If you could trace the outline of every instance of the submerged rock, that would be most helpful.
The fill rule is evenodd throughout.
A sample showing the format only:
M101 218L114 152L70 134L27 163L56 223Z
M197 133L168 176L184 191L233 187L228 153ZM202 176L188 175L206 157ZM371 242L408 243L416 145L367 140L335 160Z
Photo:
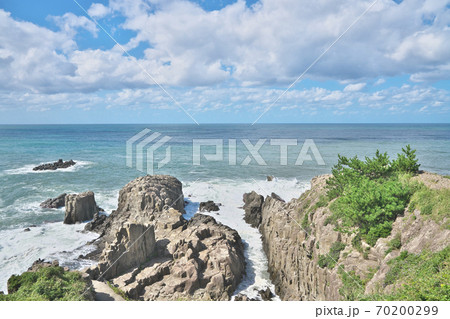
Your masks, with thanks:
M95 201L94 193L90 191L79 194L72 194L66 195L65 202L65 213L64 224L74 224L80 222L91 220L98 211L98 208Z
M37 166L33 168L33 171L52 170L67 168L72 166L76 164L77 163L72 160L66 161L65 162L61 159L60 159L56 162L52 163L48 163Z
M219 211L219 205L215 203L212 201L209 201L205 202L201 202L199 205L199 211L203 212L204 211L210 212L213 211Z

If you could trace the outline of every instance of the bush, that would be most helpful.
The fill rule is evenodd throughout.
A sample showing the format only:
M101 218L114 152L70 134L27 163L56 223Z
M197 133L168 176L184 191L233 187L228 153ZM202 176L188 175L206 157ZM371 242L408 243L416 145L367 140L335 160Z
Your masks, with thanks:
M328 198L338 198L330 207L335 217L341 219L342 223L340 227L341 231L349 231L357 226L357 231L370 245L374 245L379 237L386 237L390 234L393 222L397 216L403 213L409 202L413 189L404 180L404 175L417 172L419 166L415 157L415 151L408 145L403 149L403 154L398 154L396 161L390 161L386 152L382 154L378 150L373 158L366 157L364 162L356 157L350 158L339 155L338 163L332 169L333 176L327 182Z
M65 271L62 267L56 266L39 268L36 272L26 272L19 276L11 276L8 282L8 295L0 295L0 300L12 301L19 300L38 300L42 301L65 300L90 300L91 294L86 291L90 288L79 272L69 271Z
M405 173L410 173L414 174L418 173L420 165L417 160L415 155L416 151L411 149L410 145L406 145L406 147L402 149L403 154L398 154L397 160L393 161L392 165L395 171Z
M333 269L340 257L340 252L345 249L346 245L344 243L340 242L335 242L331 247L329 253L325 255L319 255L318 265L322 268L326 268Z

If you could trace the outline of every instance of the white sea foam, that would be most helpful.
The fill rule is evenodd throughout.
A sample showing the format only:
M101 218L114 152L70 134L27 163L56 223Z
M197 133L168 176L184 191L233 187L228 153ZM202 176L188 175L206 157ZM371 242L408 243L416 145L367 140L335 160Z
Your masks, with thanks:
M118 204L119 190L115 190L111 191L104 191L96 192L95 194L95 198L97 205L104 209L107 214L110 214L112 210L118 209L117 208Z
M39 227L31 227L29 232L25 232L21 229L6 230L0 231L0 263L1 267L0 276L0 291L7 291L7 279L14 274L19 274L26 270L33 262L39 258L51 260L58 259L62 265L69 265L74 268L78 268L86 266L88 264L76 264L75 259L78 255L89 252L93 247L83 245L99 236L94 233L80 233L85 224L70 225L66 225L59 223L53 223L45 224Z
M185 196L189 196L187 200L189 204L186 207L186 218L191 218L198 210L199 202L210 200L222 204L218 212L202 213L213 216L216 220L238 231L245 245L245 252L247 263L246 275L234 294L241 293L245 294L251 298L257 297L257 290L269 287L274 293L274 287L270 280L267 270L267 259L264 253L262 245L261 236L258 230L252 227L243 220L244 212L242 208L243 204L243 194L253 190L264 196L268 195L274 192L287 201L293 198L298 198L303 192L309 188L309 182L300 182L295 179L289 180L276 179L272 182L264 181L234 181L214 180L207 182L183 183L183 191Z
M19 168L4 170L4 174L8 175L12 175L35 174L53 173L64 172L75 172L82 168L91 166L95 164L94 162L73 160L77 163L76 164L70 167L61 169L53 170L51 170L33 171L33 168L44 163L36 164L29 164Z

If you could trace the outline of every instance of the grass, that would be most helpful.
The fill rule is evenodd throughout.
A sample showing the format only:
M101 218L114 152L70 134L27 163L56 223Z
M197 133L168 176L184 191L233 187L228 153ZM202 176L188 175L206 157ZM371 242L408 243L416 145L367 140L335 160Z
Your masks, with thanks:
M131 300L124 291L123 291L117 287L112 284L111 282L107 281L108 286L117 294L123 298L124 300L129 301Z
M393 284L397 287L392 294L375 294L367 297L378 300L397 300L420 301L450 301L450 245L439 252L433 253L425 251L418 255L411 254L405 251L398 257L389 262L390 269L385 278L384 283L385 286Z
M0 300L5 301L74 301L92 300L92 295L88 292L84 293L89 287L88 283L82 278L81 273L73 271L64 271L63 267L55 266L38 269L36 272L26 272L21 275L15 276L11 276L8 282L8 295L0 295Z
M414 211L414 209L418 209L421 213L421 215L426 215L437 223L442 224L446 218L447 219L443 225L444 229L450 229L450 221L448 217L450 217L450 189L431 189L422 184L421 184L411 197L409 208L410 211Z

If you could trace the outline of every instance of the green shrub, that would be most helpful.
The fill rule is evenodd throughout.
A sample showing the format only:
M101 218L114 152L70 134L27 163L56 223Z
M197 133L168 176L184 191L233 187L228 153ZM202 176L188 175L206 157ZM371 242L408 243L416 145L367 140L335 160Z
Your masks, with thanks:
M398 154L396 161L390 161L386 152L382 154L378 150L373 158L366 157L364 162L356 157L350 158L339 155L338 162L332 169L333 176L327 181L328 198L337 198L330 208L335 217L340 219L342 223L339 227L341 231L357 231L369 245L374 245L379 237L388 237L392 229L392 224L398 215L402 214L408 204L414 189L407 181L409 175L417 172L419 166L415 157L415 151L408 145L403 149L403 154Z
M344 243L340 242L335 242L331 247L329 253L325 255L319 255L318 263L319 267L323 268L327 268L331 269L335 267L335 265L339 259L340 257L340 252L345 249L346 245Z
M412 150L410 145L406 145L406 147L402 149L403 154L398 154L398 155L397 159L393 161L392 165L393 167L397 172L410 173L414 174L418 173L420 165L417 160L415 155L416 151L417 150Z
M43 301L62 300L89 300L90 294L86 292L89 288L88 284L81 276L80 272L68 271L64 271L63 267L55 266L38 269L36 272L26 272L19 276L12 276L8 281L8 295L0 295L0 300L12 301L17 300L39 300Z
M325 207L327 206L329 201L328 200L327 196L321 195L319 198L318 202L315 204L314 208L316 209L321 207Z
M389 248L385 251L386 255L390 253L391 251L395 250L400 249L402 245L401 241L401 237L400 234L397 234L389 243Z

